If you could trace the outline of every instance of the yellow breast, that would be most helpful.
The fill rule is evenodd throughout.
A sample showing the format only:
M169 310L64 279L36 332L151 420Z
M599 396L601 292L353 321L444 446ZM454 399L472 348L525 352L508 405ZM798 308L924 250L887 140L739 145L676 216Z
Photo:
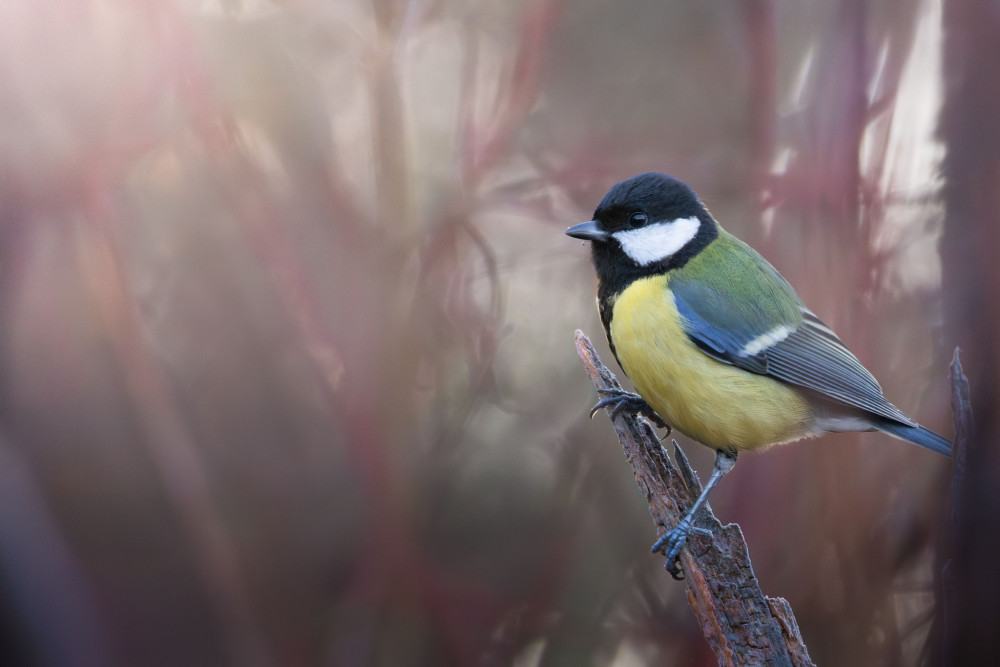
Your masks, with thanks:
M679 314L664 275L635 281L618 296L613 307L610 329L618 359L639 393L668 424L695 440L714 448L757 449L814 435L813 413L807 401L789 386L766 376L751 373L713 359L697 348L683 331Z

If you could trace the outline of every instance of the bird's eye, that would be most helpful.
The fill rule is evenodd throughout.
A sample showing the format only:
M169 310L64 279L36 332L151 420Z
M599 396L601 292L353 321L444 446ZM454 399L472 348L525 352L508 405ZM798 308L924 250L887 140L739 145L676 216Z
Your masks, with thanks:
M632 229L637 229L645 226L648 222L648 217L645 213L638 211L631 214L628 219L628 226Z

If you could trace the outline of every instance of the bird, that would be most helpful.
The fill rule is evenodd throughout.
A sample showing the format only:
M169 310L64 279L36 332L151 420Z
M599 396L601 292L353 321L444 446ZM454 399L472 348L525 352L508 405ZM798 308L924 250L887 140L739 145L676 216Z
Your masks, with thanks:
M950 457L952 445L946 438L921 426L888 401L876 379L828 326L806 307L793 288L768 261L748 245L722 228L690 186L670 175L648 171L614 185L601 200L591 220L568 228L567 235L590 242L593 264L598 278L597 299L600 317L613 354L637 392L610 388L590 413L609 407L613 418L621 411L644 415L659 426L674 429L717 451L711 477L687 514L652 546L654 553L664 549L667 570L679 579L678 557L691 532L707 532L694 526L694 516L721 478L733 469L740 451L755 451L832 432L879 431Z

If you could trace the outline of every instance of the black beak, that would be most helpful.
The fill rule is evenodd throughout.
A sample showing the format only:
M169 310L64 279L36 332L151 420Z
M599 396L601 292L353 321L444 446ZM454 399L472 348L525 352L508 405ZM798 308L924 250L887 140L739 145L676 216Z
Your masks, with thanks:
M597 221L592 220L578 224L568 229L565 233L572 237L592 241L606 241L610 236L607 232L600 228Z

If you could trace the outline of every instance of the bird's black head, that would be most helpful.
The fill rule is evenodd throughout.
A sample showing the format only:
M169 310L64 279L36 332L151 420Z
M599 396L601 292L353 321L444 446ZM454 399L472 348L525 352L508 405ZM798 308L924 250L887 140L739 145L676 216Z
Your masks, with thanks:
M594 263L604 292L610 289L615 294L637 278L658 274L682 266L718 236L717 224L692 189L684 183L668 175L651 172L635 176L613 186L597 207L593 220L571 227L566 233L571 236L591 241Z

